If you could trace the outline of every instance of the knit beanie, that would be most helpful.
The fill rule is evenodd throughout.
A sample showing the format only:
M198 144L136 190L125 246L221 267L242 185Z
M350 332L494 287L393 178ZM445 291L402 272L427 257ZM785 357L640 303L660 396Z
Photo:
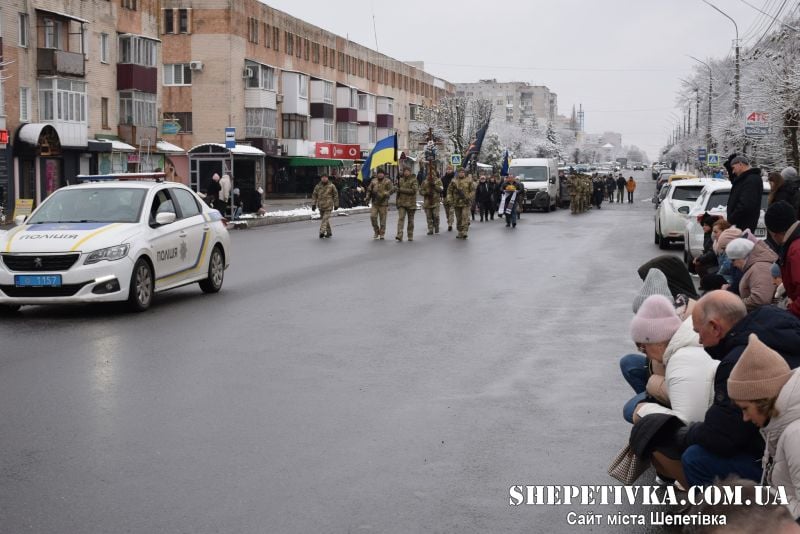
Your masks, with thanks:
M721 233L714 244L713 247L715 253L719 254L724 251L729 243L735 239L741 237L742 231L734 226L732 226Z
M797 181L798 177L798 171L793 167L790 166L785 168L780 172L785 181Z
M731 241L727 246L725 250L728 257L732 260L743 259L748 256L755 246L753 242L748 239L742 238L738 238Z
M751 333L748 338L747 346L732 370L727 382L728 395L732 400L747 401L776 398L782 388L791 376L792 372L784 358L778 353L761 342L756 335Z
M770 205L765 214L765 224L768 230L777 233L783 233L797 221L797 217L794 209L791 204L783 200Z
M648 272L643 285L633 302L633 312L637 313L643 302L651 295L662 295L669 299L672 298L667 279L663 272L659 269L651 268Z
M630 330L632 339L636 343L657 343L670 340L681 325L681 321L676 312L672 301L663 295L657 294L648 297L644 300L631 323Z

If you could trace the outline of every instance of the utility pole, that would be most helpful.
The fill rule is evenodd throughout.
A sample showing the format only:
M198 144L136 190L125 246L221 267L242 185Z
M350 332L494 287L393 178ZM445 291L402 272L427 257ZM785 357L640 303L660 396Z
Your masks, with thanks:
M705 3L730 20L734 24L736 37L735 40L735 75L734 79L735 83L734 108L735 116L737 120L739 119L740 85L740 50L739 41L738 26L733 18L711 3L707 0L701 0Z
M695 87L696 97L696 115L695 130L699 136L699 116L700 98L699 87Z
M690 137L691 135L691 116L692 110L691 105L689 105L688 110L688 121L687 126L688 130L687 133Z
M702 64L708 68L709 81L708 96L708 110L706 140L708 152L712 152L713 146L713 141L711 133L712 119L712 99L713 85L712 70L709 64L696 58L693 56L689 55L690 58ZM699 92L698 94L698 107L699 105Z

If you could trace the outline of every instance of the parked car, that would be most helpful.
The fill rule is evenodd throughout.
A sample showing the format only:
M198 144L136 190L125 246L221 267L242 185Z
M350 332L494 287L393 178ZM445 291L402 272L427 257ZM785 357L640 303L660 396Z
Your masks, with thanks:
M642 171L645 169L644 165L639 164L635 164L633 167L633 170L636 171Z
M665 184L671 183L673 181L685 179L694 179L699 178L695 175L689 174L677 174L672 171L664 170L666 171L662 171L657 181L656 188L656 192L660 192Z
M654 241L660 248L665 249L672 243L683 239L688 216L693 206L700 196L705 186L713 180L706 178L684 178L669 182L662 190L663 194L654 217Z
M694 258L699 257L703 251L704 232L698 219L706 212L726 218L727 214L727 205L731 187L731 183L725 179L711 179L711 182L706 185L695 203L687 215L687 221L684 232L684 260L691 271ZM761 203L761 212L758 224L754 234L761 239L766 239L767 232L764 220L764 214L767 209L770 186L769 182L764 182Z

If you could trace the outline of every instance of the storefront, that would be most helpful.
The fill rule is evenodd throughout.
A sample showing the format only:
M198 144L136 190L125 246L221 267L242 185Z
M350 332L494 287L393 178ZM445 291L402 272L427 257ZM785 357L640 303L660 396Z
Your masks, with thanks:
M17 130L13 147L13 171L14 179L12 185L13 199L30 199L34 201L34 206L38 205L41 201L58 188L66 184L64 169L64 154L58 133L52 125L40 123L28 123L23 125ZM74 176L79 173L73 172Z
M214 173L221 175L229 174L233 181L233 187L239 188L244 207L246 213L257 211L261 206L263 195L264 181L264 163L265 153L259 149L249 145L237 144L235 148L229 150L223 144L215 143L208 143L193 147L188 151L189 169L189 187L198 192L205 193Z
M306 196L311 194L322 173L339 175L343 165L343 160L295 156L283 159L283 165L279 168L276 176L275 193L286 195L301 195Z
M165 172L167 180L182 183L186 185L190 185L189 177L190 173L189 166L189 159L185 150L178 146L164 141L158 141L156 144L156 153L154 157L156 164L156 169L160 169Z

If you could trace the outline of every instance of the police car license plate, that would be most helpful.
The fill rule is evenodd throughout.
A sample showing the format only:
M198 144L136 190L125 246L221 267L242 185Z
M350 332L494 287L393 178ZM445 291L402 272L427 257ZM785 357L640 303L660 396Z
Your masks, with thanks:
M15 287L61 287L62 283L62 279L61 275L15 275Z
M767 238L766 237L766 233L767 235L766 229L762 228L756 228L754 235L757 237Z

